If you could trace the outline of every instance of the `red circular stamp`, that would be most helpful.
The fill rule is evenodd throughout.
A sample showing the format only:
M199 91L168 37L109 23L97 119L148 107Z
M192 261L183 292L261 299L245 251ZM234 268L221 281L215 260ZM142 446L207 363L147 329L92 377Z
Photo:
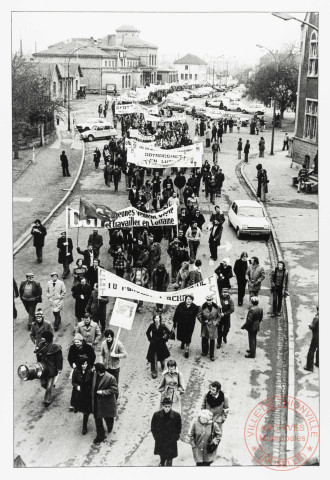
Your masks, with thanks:
M244 437L246 445L251 455L256 462L270 469L284 471L294 469L305 464L312 458L316 451L319 443L319 424L317 418L311 408L304 402L297 398L285 396L274 396L266 399L258 403L250 413L247 419L244 430Z

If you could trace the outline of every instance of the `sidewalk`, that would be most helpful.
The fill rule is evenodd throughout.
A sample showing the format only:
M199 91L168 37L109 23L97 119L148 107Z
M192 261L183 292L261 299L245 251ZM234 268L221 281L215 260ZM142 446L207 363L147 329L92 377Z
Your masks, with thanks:
M21 159L13 161L13 242L15 243L24 232L28 229L37 218L43 220L56 205L61 201L64 196L66 191L71 187L80 164L82 153L82 148L79 136L75 136L75 146L74 150L71 149L72 143L72 136L66 132L66 125L62 122L57 128L57 139L54 143L36 150L35 161L32 163L32 149L20 153ZM60 157L62 150L65 150L69 160L69 170L72 177L63 177L61 168ZM37 202L33 201L38 198Z
M294 367L295 383L294 387L295 397L305 400L318 416L319 384L319 373L316 367L313 373L308 374L303 368L306 363L306 358L311 338L311 332L308 327L315 315L318 302L318 268L318 205L319 199L317 194L297 193L297 188L292 185L292 177L299 171L290 167L292 159L287 157L287 152L275 151L275 156L255 157L250 159L249 163L244 165L243 170L253 186L257 189L256 166L259 162L267 171L270 182L268 186L269 190L264 205L273 224L284 259L289 271L289 289L292 308L294 343L295 350Z

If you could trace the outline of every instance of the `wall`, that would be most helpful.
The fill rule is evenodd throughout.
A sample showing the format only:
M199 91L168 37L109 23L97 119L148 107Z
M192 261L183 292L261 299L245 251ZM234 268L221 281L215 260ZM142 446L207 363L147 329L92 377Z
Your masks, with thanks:
M310 161L310 166L311 168L314 162L314 158L317 152L318 148L318 144L309 141L295 136L293 138L293 142L292 155L293 161L301 165L305 162L305 155L309 155L311 160Z
M188 69L186 70L184 64L174 64L174 68L178 73L178 80L182 82L183 81L206 81L207 77L206 70L207 72L207 65L188 65ZM184 74L184 78L182 79L180 74ZM185 75L188 75L188 78L185 78ZM195 75L197 75L197 79L196 80ZM189 78L191 74L192 78Z

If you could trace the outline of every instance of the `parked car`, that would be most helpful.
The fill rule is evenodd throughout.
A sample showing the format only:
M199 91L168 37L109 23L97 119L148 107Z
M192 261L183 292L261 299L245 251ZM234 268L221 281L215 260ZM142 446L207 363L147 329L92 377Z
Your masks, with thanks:
M235 229L237 238L241 238L242 235L263 236L268 240L271 230L270 225L265 216L263 208L257 201L251 200L235 200L230 207L228 215L228 223Z
M245 105L244 110L241 111L244 113L255 114L260 115L264 115L265 113L265 109L263 105L261 104L252 104L248 106L246 106Z
M243 111L245 107L241 102L237 101L233 101L231 102L230 102L228 110L234 111L241 112Z
M80 138L85 141L92 141L100 139L108 139L112 137L116 137L118 134L117 130L115 129L110 125L95 125L89 130L85 131L80 134Z
M224 97L219 97L217 98L208 100L208 106L216 108L219 108L222 101L224 107L223 110L225 110L225 111L230 109L230 100Z
M77 122L76 127L80 133L84 131L90 130L95 126L106 126L104 125L110 126L112 129L113 127L109 122L107 119L101 118L91 118L83 122Z

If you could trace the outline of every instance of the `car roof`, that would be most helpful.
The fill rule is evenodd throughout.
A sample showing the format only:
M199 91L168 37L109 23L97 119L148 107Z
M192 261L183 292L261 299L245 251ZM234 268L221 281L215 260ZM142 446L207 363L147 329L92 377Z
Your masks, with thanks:
M262 208L262 207L257 201L251 200L236 200L232 203L237 203L235 204L239 207L246 206L251 207L255 207Z

